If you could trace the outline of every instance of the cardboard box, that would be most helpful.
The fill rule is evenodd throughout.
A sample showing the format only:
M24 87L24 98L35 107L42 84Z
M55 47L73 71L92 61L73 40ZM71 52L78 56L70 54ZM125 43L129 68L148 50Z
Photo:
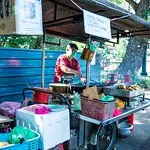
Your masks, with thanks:
M99 95L98 95L99 93L98 89L95 85L94 87L87 88L83 90L83 96L88 97L88 99L92 100L95 99L99 99Z
M13 34L24 35L41 35L43 34L42 15L42 9L41 0L3 0L1 1L0 2L0 35L9 35Z

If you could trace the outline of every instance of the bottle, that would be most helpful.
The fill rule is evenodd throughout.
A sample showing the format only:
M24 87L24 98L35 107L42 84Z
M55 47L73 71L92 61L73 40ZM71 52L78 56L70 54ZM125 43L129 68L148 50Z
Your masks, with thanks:
M81 111L81 98L79 93L75 93L74 96L73 103L73 107L74 111Z

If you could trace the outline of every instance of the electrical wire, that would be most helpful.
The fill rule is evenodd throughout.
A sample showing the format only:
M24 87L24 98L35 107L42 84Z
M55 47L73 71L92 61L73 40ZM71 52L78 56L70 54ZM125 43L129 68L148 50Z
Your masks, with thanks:
M132 15L130 14L120 17L115 18L110 20L110 21L114 21L119 19L123 19L128 17Z
M81 10L83 11L83 9L76 3L72 0L70 0L71 2Z

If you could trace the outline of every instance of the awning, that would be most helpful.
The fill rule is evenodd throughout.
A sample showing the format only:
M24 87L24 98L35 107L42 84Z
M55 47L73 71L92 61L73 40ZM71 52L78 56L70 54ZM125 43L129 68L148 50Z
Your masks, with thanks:
M83 11L80 9L69 0L44 0L42 1L43 9L43 13L44 29L47 34L56 35L61 37L65 37L73 40L84 41L86 41L88 35L85 34L83 26ZM111 28L112 36L113 38L138 36L142 36L150 38L150 22L147 21L135 15L130 13L123 9L105 0L74 0L75 3L81 7L81 8L95 13L109 18L111 19ZM99 40L101 39L97 37L96 37L92 37Z

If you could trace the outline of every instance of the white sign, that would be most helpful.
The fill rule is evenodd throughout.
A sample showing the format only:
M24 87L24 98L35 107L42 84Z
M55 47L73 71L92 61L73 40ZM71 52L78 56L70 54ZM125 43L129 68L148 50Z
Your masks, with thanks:
M99 37L105 38L107 39L111 39L111 34L110 19L107 18L96 14L92 13L88 11L85 10L83 11L84 15L84 25L85 33Z
M38 34L38 35L43 33L42 20L42 11L41 0L17 0L16 3L16 31L19 35L20 34L35 35Z
M0 35L16 34L23 35L41 35L43 34L42 15L42 7L41 0L2 0L2 2L0 2L0 8L4 8L1 10L0 11Z

